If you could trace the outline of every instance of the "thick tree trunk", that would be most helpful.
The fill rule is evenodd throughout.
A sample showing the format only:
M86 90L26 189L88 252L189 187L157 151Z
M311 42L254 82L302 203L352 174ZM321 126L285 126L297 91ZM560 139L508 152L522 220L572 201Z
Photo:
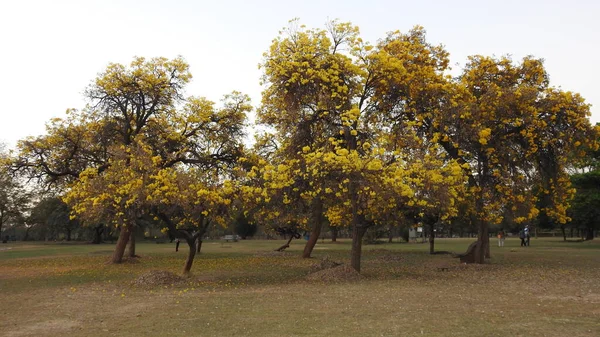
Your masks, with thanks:
M68 229L66 230L67 236L66 241L71 241L71 238L72 230Z
M338 228L334 226L332 228L331 226L332 238L331 237L332 241L333 242L337 242L338 230Z
M122 226L113 255L111 262L114 263L121 263L123 258L124 253L128 242L131 235L131 231L132 225Z
M131 229L132 231L129 239L128 250L128 257L132 258L136 257L136 252L135 254L136 246L136 237L135 239L136 226L135 226Z
M200 237L199 237L197 241L197 253L199 254L201 251L202 244L203 242Z
M313 212L313 224L309 239L306 243L304 249L302 256L304 258L310 258L313 250L316 244L321 233L323 221L323 203L321 200L317 200Z
M355 224L353 228L352 237L351 261L351 267L360 273L361 267L362 245L363 237L366 232L367 228L362 225L357 225Z
M392 243L393 241L394 234L393 231L394 228L393 225L391 225L389 226L388 237L388 243Z
M186 238L186 242L187 242L189 247L188 256L186 260L186 262L184 266L183 273L184 276L189 276L193 263L196 252L196 238Z
M481 243L476 246L474 257L475 255L474 263L481 264L485 263L485 258L488 257L489 259L489 232L487 224L484 220L480 219L478 221L478 241Z

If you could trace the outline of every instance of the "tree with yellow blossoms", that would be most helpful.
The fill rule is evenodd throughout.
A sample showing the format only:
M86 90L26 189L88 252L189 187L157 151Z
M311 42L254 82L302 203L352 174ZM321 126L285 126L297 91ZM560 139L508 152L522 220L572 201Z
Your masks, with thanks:
M411 155L411 147L425 148L430 157L454 168L458 164L468 179L467 200L471 201L470 213L479 230L475 261L482 264L489 247L488 224L499 222L509 210L517 222L531 219L543 212L560 221L564 221L567 202L572 192L565 174L565 160L580 147L588 147L593 131L587 119L589 108L580 96L548 86L548 77L540 60L529 57L516 65L508 58L496 59L479 56L471 57L461 76L453 78L448 75L448 54L443 47L428 43L423 27L416 27L407 33L392 32L373 46L360 39L357 28L349 24L333 22L325 29L308 30L294 21L265 55L263 105L259 115L261 121L275 129L289 158L302 161L300 176L313 171L326 178L314 183L310 195L323 203L323 211L335 220L334 213L353 224L353 266L359 270L360 244L356 241L367 229L362 188L368 187L376 195L367 165L379 162L372 154L382 151L391 159L381 161L382 171L373 170L385 178L387 168L400 177L408 177L413 160L423 160ZM328 184L348 194L339 201L349 209L334 204L339 200L323 197ZM456 195L443 204L447 196L457 194L449 189L437 199L426 202L441 209L456 202ZM534 207L536 197L533 192L539 184L549 200L541 210ZM423 185L420 194L422 203L435 194L425 193L435 185ZM318 169L311 168L307 154L320 155ZM342 164L330 162L326 168L324 158L336 158ZM399 162L406 162L405 166L393 167Z
M57 182L68 193L65 197L73 208L75 216L97 221L101 219L112 223L121 230L112 261L118 263L122 258L137 219L149 216L153 207L163 206L165 210L171 201L167 198L160 199L167 204L158 205L150 200L148 186L161 170L169 169L188 172L192 168L196 169L194 177L211 186L218 186L229 173L242 152L241 140L246 113L251 109L248 96L235 92L225 96L221 107L217 108L214 103L199 97L183 97L183 90L191 78L187 63L180 58L170 60L163 58L148 59L137 58L128 66L113 63L85 90L91 104L81 111L71 110L66 119L57 119L49 122L47 135L23 140L19 144L19 157L14 166L29 176L48 183ZM176 224L181 222L179 214L172 213L178 220L171 220Z
M295 19L272 44L261 65L264 72L262 81L265 86L263 93L262 105L258 112L258 121L272 128L277 132L275 140L279 145L272 164L293 167L292 171L295 177L294 185L287 197L301 209L310 210L310 219L301 219L307 223L311 233L303 253L303 257L309 257L319 237L323 223L323 203L326 197L325 193L315 187L321 184L321 173L311 171L303 161L302 153L329 146L329 137L340 137L339 130L341 123L340 114L350 108L352 98L356 97L360 71L346 52L357 36L357 29L349 24L333 22L329 25L327 30L310 30L300 25Z
M567 221L566 211L573 194L566 168L568 159L575 160L584 156L580 146L595 146L594 130L589 123L589 107L579 95L549 86L548 76L541 60L530 57L524 58L519 65L506 58L497 59L479 56L471 57L457 83L459 90L468 92L459 107L463 107L454 121L440 121L440 126L461 130L452 135L445 134L449 139L445 146L453 158L462 159L470 166L472 192L475 197L475 215L479 229L480 248L476 250L476 262L482 263L485 255L489 253L488 224L500 222L503 207L514 213L514 218L517 223L538 217L541 212L560 224ZM542 209L536 207L536 190L542 190Z
M330 22L326 29L307 29L293 20L290 28L285 30L265 55L263 105L259 113L260 121L276 129L281 145L283 162L292 160L299 163L295 174L296 180L305 179L304 183L296 183L302 198L294 198L292 202L311 200L310 208L314 211L312 222L313 235L320 231L320 222L313 222L323 213L331 225L350 225L353 230L352 266L359 271L362 240L366 230L415 196L419 184L410 184L411 163L403 158L410 158L401 145L400 138L419 138L416 133L402 133L390 128L385 117L390 115L395 106L380 104L383 98L391 100L383 91L394 88L390 76L397 76L396 80L411 81L422 85L412 93L415 99L428 100L427 92L434 92L420 76L428 71L431 64L444 63L434 58L445 56L443 49L424 47L419 39L422 29L417 26L408 37L395 32L379 45L373 46L360 39L358 28L348 23ZM411 46L424 55L420 60L412 59L414 65L395 74L389 70L407 60L410 55L390 53L388 49L399 49L396 45Z
M401 80L389 87L383 86L378 98L382 105L394 108L388 122L410 128L429 141L440 145L448 158L458 161L468 175L472 222L478 226L478 244L475 251L475 261L483 264L485 255L489 255L489 241L488 228L490 223L499 223L507 211L514 213L513 217L518 223L537 217L541 210L559 222L564 222L569 199L572 193L565 169L566 160L582 146L594 138L589 136L594 132L588 121L589 107L579 95L548 87L548 77L541 60L527 57L519 64L515 64L508 58L497 59L480 56L472 56L461 75L456 79L445 77L443 71L448 62L439 62L440 67L435 71L420 75L429 85L430 90L422 90L420 81L416 85L417 91L426 92L426 100L415 99L412 86ZM547 199L542 210L535 208L536 186L541 186ZM394 53L412 53L411 47L403 46ZM399 79L405 68L398 66L396 71Z

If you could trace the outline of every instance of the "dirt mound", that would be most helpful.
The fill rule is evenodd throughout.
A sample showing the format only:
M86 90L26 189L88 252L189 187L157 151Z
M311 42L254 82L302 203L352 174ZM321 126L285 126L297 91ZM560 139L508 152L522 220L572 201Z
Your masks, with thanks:
M132 285L145 287L150 286L159 286L175 284L179 283L184 281L184 279L177 275L170 272L157 270L154 270L143 274L134 281Z
M361 275L349 265L341 265L333 268L324 269L308 275L307 279L311 281L333 282L337 282L358 281L364 277Z

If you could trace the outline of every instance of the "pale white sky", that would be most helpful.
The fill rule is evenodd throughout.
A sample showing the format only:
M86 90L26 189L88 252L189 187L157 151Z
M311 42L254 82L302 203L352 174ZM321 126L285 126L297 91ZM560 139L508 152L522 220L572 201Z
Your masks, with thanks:
M511 54L516 61L529 54L545 59L552 85L580 93L592 104L592 122L600 122L600 67L597 62L600 48L600 1L584 0L457 1L351 0L342 1L312 0L300 1L266 0L245 1L125 0L0 0L0 139L13 147L18 139L43 133L45 122L54 117L62 117L66 108L80 108L84 106L82 91L109 62L129 63L134 56L153 57L157 56L174 57L181 54L190 65L194 78L187 91L188 95L204 96L217 102L223 94L236 90L250 94L256 107L260 102L259 70L257 66L272 40L291 18L297 17L309 27L322 27L329 18L349 21L360 27L363 39L374 42L387 32L398 29L405 32L418 23L427 29L429 42L445 44L453 64L463 64L469 54L498 55Z

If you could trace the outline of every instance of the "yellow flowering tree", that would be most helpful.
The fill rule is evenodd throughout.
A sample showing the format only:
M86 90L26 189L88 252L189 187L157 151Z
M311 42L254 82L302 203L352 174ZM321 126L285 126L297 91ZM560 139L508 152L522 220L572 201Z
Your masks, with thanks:
M389 84L379 86L376 98L383 106L390 107L391 114L383 115L393 127L410 128L417 134L442 147L447 157L460 163L468 177L473 222L478 228L478 243L475 253L477 263L483 263L485 255L489 255L488 227L490 223L499 223L506 212L512 212L516 222L536 218L541 210L559 222L564 222L568 198L572 195L565 169L565 162L582 145L590 142L593 131L588 121L589 109L580 96L548 87L548 76L540 60L528 57L517 65L507 58L496 59L480 56L472 56L459 79L451 79L443 74L448 62L438 62L431 67L432 71L418 75L415 86L401 77L407 67L398 65L386 72L396 74ZM548 200L542 210L535 208L536 186L541 186ZM397 48L388 51L397 54L411 54L415 49L400 43ZM414 90L426 93L425 99L415 99ZM422 90L422 82L428 83L428 89Z
M430 149L435 151L423 153L411 162L411 180L415 186L417 202L409 202L405 209L423 223L428 231L430 247L430 254L435 254L435 227L443 223L448 223L454 218L458 216L460 204L464 202L467 195L467 178L463 169L457 161L445 159L440 149L433 144Z
M411 158L408 149L404 148L402 139L421 139L422 131L414 132L417 121L394 117L397 111L420 104L436 110L448 79L443 75L448 63L446 52L440 46L432 46L424 42L424 30L417 26L407 34L393 32L375 46L363 41L359 36L358 28L348 23L330 22L326 29L307 29L294 20L289 29L285 30L265 55L263 83L267 86L263 94L263 106L259 112L260 121L275 129L280 144L282 162L295 159L299 164L295 176L306 180L297 187L301 197L293 200L311 200L310 209L314 211L311 238L315 242L321 223L316 215L324 213L331 225L349 224L353 230L352 266L359 271L362 239L367 229L399 209L399 205L410 201L420 186L410 184ZM402 106L396 104L400 95L407 95L415 102ZM406 127L406 122L415 123Z
M254 160L246 158L242 159L243 164L251 164L238 182L240 183L241 199L244 206L244 213L256 223L264 226L267 230L290 236L289 242L277 249L281 251L289 247L289 243L299 232L309 230L309 222L314 218L310 207L312 198L307 192L307 186L302 186L304 180L298 167L300 160L289 160L279 164L275 164L260 157L255 157Z
M310 220L305 219L311 233L303 253L303 257L309 257L319 237L323 224L323 202L326 194L312 187L320 185L321 174L308 169L302 154L328 145L330 137L339 137L339 128L341 124L341 113L349 109L353 99L359 96L360 69L355 64L347 52L347 48L352 48L358 32L357 28L347 23L331 22L326 29L307 29L299 24L298 20L293 20L288 28L284 29L279 37L274 40L261 65L264 72L262 81L265 86L263 93L262 105L258 112L259 122L277 131L275 140L279 145L273 164L293 167L294 183L291 191L287 196L295 205L311 214Z
M209 226L213 224L226 227L236 211L232 204L232 199L237 191L231 181L221 181L207 180L203 172L197 169L180 170L172 168L165 168L151 176L151 181L148 187L147 203L150 205L151 213L161 220L165 226L163 230L168 230L185 240L189 247L188 254L183 270L184 275L190 274L191 269L196 252L200 251L203 236L207 233Z
M136 222L147 214L147 208L144 204L147 186L153 165L149 155L150 149L137 142L126 146L119 146L111 148L112 155L108 162L107 168L100 173L97 168L92 167L83 171L75 181L69 187L63 199L72 209L72 218L77 218L86 223L106 222L121 230L112 259L113 263L120 263ZM136 254L132 248L131 255Z
M164 169L171 168L181 170L196 168L202 173L194 175L211 184L220 183L229 173L243 149L241 142L246 113L251 109L248 96L235 92L225 96L220 107L201 97L183 97L183 90L191 78L187 63L180 58L170 60L163 58L145 59L136 57L130 65L112 64L85 90L91 104L81 111L71 110L67 118L49 122L47 135L24 140L19 143L19 157L13 166L33 178L39 178L43 182L57 182L68 193L66 198L74 209L75 216L96 220L102 219L112 222L121 229L113 260L116 264L121 261L127 242L134 248L134 238L131 234L137 218L148 215L150 207L146 200L149 177Z

